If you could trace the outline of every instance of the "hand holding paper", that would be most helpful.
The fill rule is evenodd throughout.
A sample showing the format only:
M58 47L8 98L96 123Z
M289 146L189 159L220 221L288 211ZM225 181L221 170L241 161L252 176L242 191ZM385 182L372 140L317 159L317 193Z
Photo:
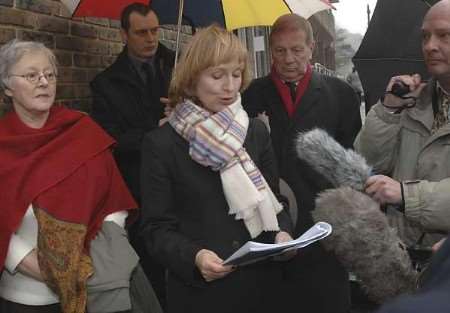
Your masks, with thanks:
M223 265L240 265L240 266L253 263L267 258L273 256L282 254L288 251L294 250L305 247L328 236L332 232L332 228L330 224L323 222L318 222L302 235L294 240L281 243L267 244L249 241L223 262Z

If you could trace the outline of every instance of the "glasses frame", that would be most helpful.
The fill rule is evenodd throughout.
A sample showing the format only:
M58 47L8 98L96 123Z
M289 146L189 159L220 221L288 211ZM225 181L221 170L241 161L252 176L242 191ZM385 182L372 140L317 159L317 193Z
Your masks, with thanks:
M57 77L56 73L54 71L50 72L45 72L47 73L41 72L34 72L20 75L18 74L10 74L9 77L19 77L23 78L30 83L34 85L38 85L41 80L44 77L48 83L52 83L50 84L56 83ZM35 81L31 78L30 79L30 75L35 75L33 74L38 74ZM50 79L49 75L53 75L51 79Z

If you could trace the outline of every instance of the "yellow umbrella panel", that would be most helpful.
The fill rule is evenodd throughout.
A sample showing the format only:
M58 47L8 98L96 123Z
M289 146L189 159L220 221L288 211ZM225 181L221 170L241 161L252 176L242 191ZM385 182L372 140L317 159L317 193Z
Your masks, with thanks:
M277 18L282 15L293 12L305 18L307 18L319 11L333 8L328 0L222 0L222 4L224 15L226 28L229 30L233 30L239 28L253 26L267 26L272 25Z
M257 26L272 25L276 19L280 16L291 12L284 1L278 0L222 0L222 4L224 13L226 27L228 30L232 30L244 27Z

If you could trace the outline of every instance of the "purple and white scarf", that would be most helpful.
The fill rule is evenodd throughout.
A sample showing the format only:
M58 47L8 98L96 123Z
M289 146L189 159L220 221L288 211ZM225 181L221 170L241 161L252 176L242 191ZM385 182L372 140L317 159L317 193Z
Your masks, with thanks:
M260 171L253 162L243 146L249 123L249 119L241 104L241 99L239 95L237 100L223 110L214 114L200 107L189 100L179 104L175 108L169 119L171 126L184 138L188 141L190 146L189 153L193 160L220 173L224 194L230 209L229 214L235 214L235 218L243 220L252 238L256 237L263 231L278 231L279 227L276 215L282 210L282 206L277 200Z

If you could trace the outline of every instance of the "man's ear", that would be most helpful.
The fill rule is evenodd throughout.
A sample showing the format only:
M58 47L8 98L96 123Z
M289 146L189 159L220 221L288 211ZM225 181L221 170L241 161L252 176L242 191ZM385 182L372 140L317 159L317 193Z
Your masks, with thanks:
M309 45L309 47L311 51L311 59L314 51L315 46L315 42L313 39Z
M126 30L122 28L120 28L120 32L122 40L123 43L126 44L127 44L128 35Z
M8 96L8 97L12 97L13 96L11 90L8 88L7 87L4 91L4 94Z

